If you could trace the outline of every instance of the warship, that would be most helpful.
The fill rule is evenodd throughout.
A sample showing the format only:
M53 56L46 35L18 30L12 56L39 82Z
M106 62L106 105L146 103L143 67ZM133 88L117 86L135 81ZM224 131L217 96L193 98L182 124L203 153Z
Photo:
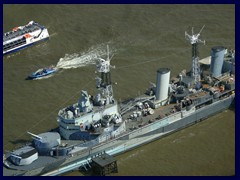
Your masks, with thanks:
M36 175L47 176L55 176L82 167L90 167L92 159L99 156L104 153L113 156L122 153L199 122L230 107L235 99L235 51L219 46L211 48L211 57L200 61L198 53L198 43L206 43L199 38L202 28L199 33L190 35L185 31L185 38L191 43L192 49L192 66L188 73L185 69L176 77L170 79L170 69L166 68L157 69L156 84L152 83L145 93L135 98L128 99L120 103L114 98L110 70L115 67L111 65L108 46L106 59L101 58L97 59L96 68L99 75L96 79L96 84L97 92L95 96L91 95L85 90L81 90L81 96L77 102L60 110L58 114L58 132L51 131L38 134L27 132L33 139L29 143L15 150L5 153L3 159L3 176L32 176Z

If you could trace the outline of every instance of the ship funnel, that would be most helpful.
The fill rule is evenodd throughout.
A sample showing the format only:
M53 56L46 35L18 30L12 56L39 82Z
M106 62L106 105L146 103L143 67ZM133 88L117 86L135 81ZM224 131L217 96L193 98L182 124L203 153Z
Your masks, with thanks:
M168 95L169 84L170 76L170 70L167 68L160 68L159 70L158 68L157 74L156 91L156 100L164 103L165 102L167 101Z
M224 59L225 48L221 46L217 46L219 47L213 47L211 51L211 63L210 67L211 73L213 77L217 77L221 76L222 70Z

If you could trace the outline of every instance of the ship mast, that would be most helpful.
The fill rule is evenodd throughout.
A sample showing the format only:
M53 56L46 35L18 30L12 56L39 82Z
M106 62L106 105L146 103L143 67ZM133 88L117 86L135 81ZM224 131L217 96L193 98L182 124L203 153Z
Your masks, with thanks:
M113 98L113 92L111 78L110 68L115 68L115 66L111 66L110 63L111 60L113 56L110 59L109 54L109 47L107 44L107 58L106 60L101 58L99 58L97 64L96 62L97 73L98 71L101 75L101 79L100 77L96 77L96 85L98 90L100 91L101 95L102 98L106 100L105 101L104 104L106 105L112 103L114 99Z
M205 40L203 41L200 39L199 38L201 32L205 26L205 24L201 29L198 34L194 34L193 30L193 26L192 29L192 35L189 35L185 30L185 37L192 45L192 66L191 75L194 79L196 85L200 80L201 78L200 75L200 66L198 60L199 62L198 42L199 43L203 43L205 46Z

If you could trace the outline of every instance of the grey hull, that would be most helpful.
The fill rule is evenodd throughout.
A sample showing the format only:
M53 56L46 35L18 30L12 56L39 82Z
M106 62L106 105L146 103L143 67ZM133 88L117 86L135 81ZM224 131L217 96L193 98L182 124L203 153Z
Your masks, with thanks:
M91 158L100 154L106 152L111 155L115 155L120 154L155 140L174 132L199 122L225 109L229 108L234 101L234 96L229 96L228 98L221 100L215 102L210 105L201 108L186 116L179 119L174 122L174 118L181 116L181 113L177 114L172 117L167 117L159 121L156 121L146 126L137 129L121 136L115 139L108 141L97 146L92 148L88 149L77 156L71 157L62 158L55 162L47 165L47 166L35 169L34 170L25 172L21 171L10 170L4 167L3 172L4 175L23 175L27 176L40 175L58 175L69 171L77 168L87 163ZM168 125L160 125L164 122L168 122Z
M145 127L140 128L116 139L103 144L93 148L91 150L87 151L83 154L82 154L77 157L70 158L65 162L58 168L51 172L48 172L47 175L57 175L66 172L63 167L75 163L79 165L86 164L86 160L92 158L92 157L102 153L102 152L106 152L112 155L120 154L155 140L174 132L182 129L199 122L221 111L230 107L234 100L234 96L231 96L223 100L220 100L212 104L197 110L193 113L170 124L156 129L151 131L155 126L159 126L159 120ZM40 174L44 175L43 170ZM134 137L132 139L131 137L134 133ZM77 168L73 166L73 169ZM68 169L68 171L70 170L72 169Z

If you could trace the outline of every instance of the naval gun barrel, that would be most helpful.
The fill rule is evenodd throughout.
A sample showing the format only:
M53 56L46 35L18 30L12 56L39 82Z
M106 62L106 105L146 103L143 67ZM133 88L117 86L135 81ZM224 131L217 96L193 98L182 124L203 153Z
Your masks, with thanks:
M42 139L43 138L30 132L26 132L29 134L34 137L33 138L33 139L41 141Z

